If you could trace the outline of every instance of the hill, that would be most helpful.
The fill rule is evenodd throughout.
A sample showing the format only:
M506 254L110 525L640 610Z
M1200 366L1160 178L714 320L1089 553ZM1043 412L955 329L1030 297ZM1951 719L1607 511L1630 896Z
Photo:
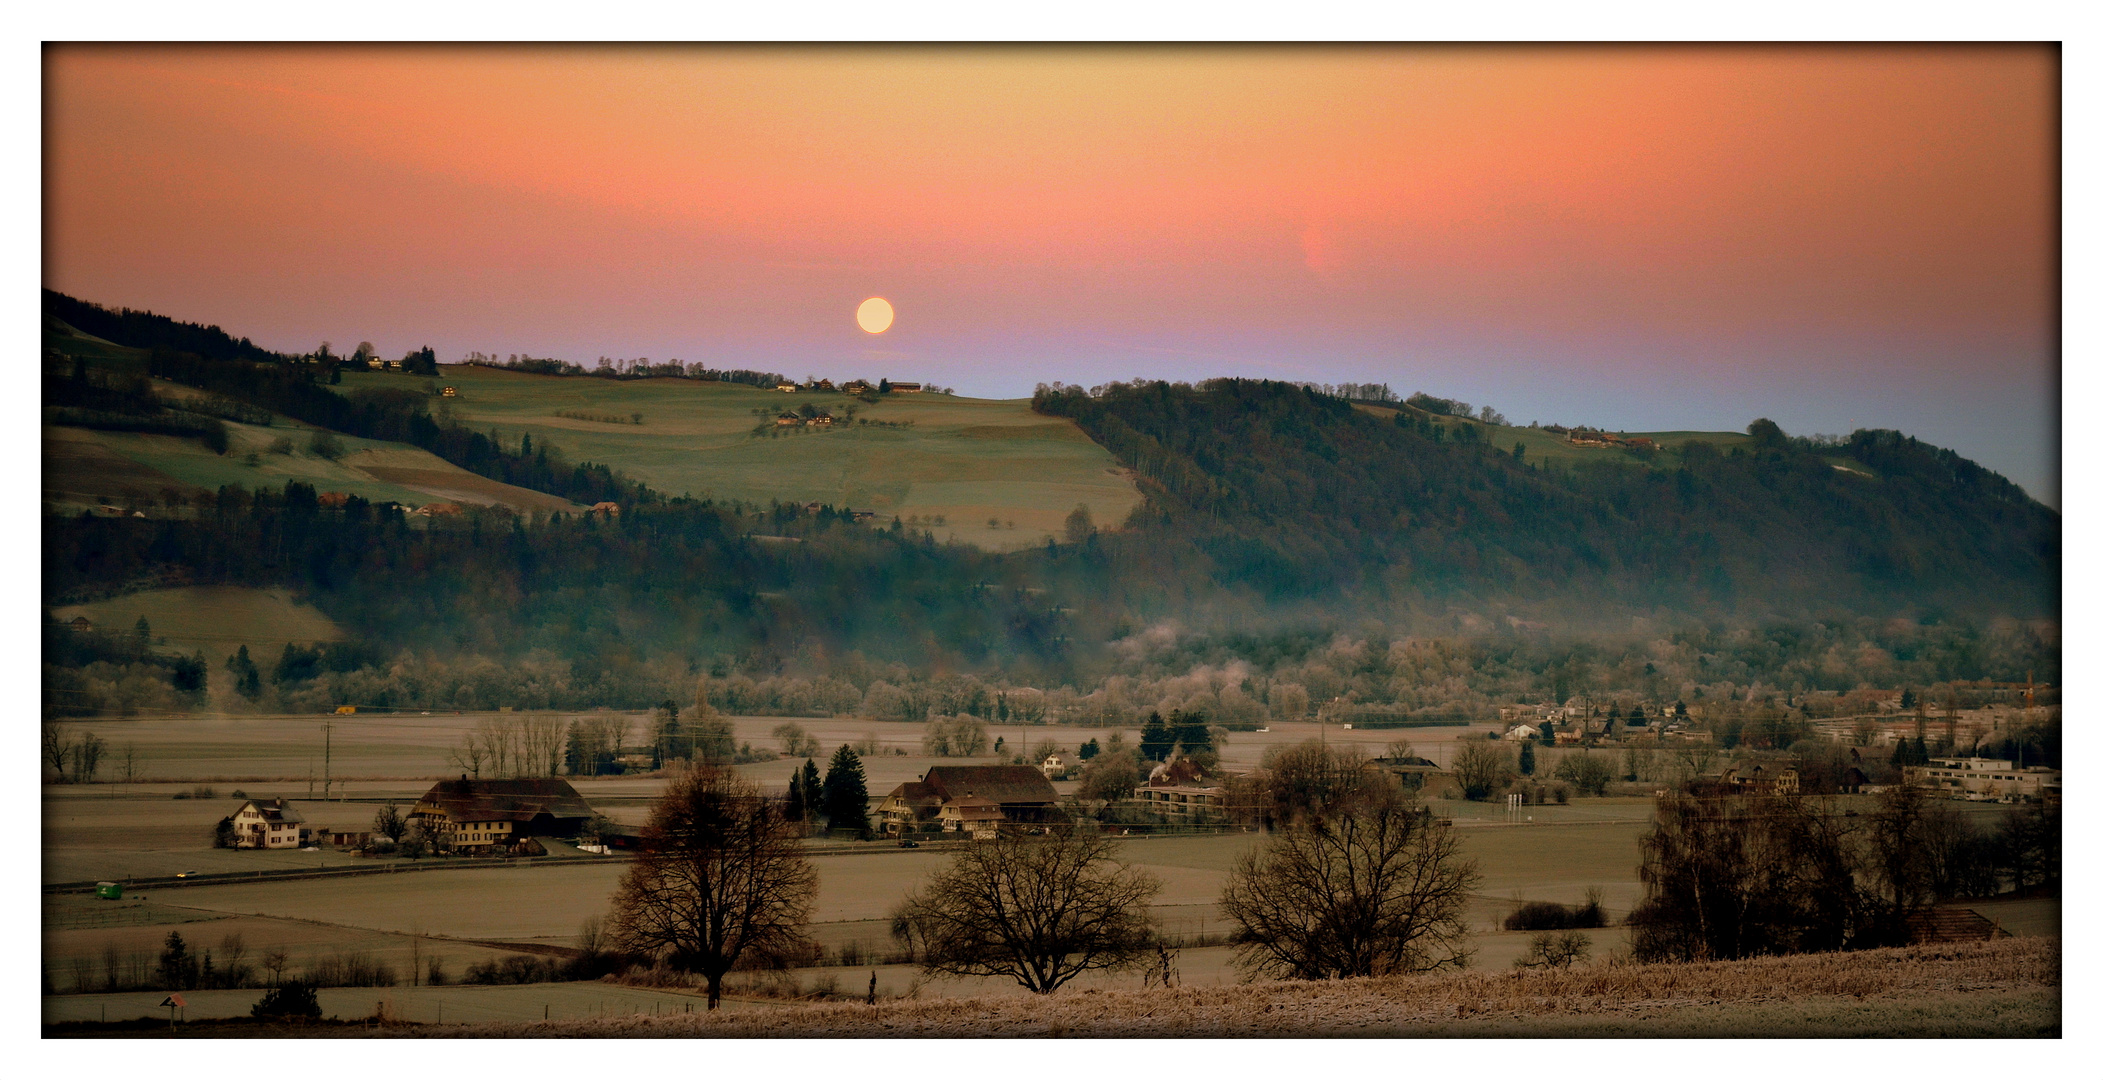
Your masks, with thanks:
M1729 445L1677 432L1660 448L1570 450L1555 461L1534 461L1527 451L1543 434L1398 409L1383 418L1336 398L1280 383L1220 378L1194 387L1161 383L1041 389L1034 406L1050 415L1069 416L1139 475L1149 502L1133 523L1141 532L1174 536L1203 559L1180 568L1221 588L1249 588L1273 602L1327 596L1358 608L1463 603L1533 618L1651 609L1740 616L1796 611L1854 615L1936 609L2026 617L2057 613L2060 517L2004 479L1952 453L1890 431L1858 431L1843 442L1792 439L1765 419Z
M1987 469L1893 431L1858 431L1844 441L1795 439L1763 420L1741 435L1656 433L1649 444L1603 446L1399 406L1367 406L1287 384L1241 380L1045 388L1028 404L890 396L825 432L752 434L790 395L692 377L630 380L449 368L450 399L425 377L354 372L321 357L255 359L217 327L179 330L218 356L151 346L142 372L47 363L49 404L106 425L47 443L47 469L69 454L128 464L149 496L165 476L179 498L151 519L46 515L42 558L46 604L158 584L281 586L335 620L349 639L329 669L363 678L357 700L642 707L690 693L696 672L754 685L724 689L726 707L925 714L940 683L942 711L994 715L998 687L1076 688L1075 713L1108 718L1190 705L1249 722L1300 715L1309 696L1475 715L1501 701L1588 687L1659 700L1986 679L2056 678L2060 518ZM402 516L403 492L503 483L570 506L614 500L618 515L516 514L526 497L440 523ZM1044 541L1023 511L1063 515L1090 471L1143 500L1119 528ZM210 441L250 446L257 413L339 433L352 452L334 460L216 454ZM99 326L118 350L185 326L131 312ZM410 677L387 660L405 648L442 662L457 684ZM968 544L969 512L1018 522L979 539L1007 553ZM691 498L656 486L708 481L750 498ZM858 522L841 510L888 498L899 521ZM381 486L339 508L315 497L356 481ZM452 470L445 484L421 473L433 460Z
M980 400L936 394L887 394L871 402L832 392L783 393L735 383L684 378L616 379L527 373L485 366L444 366L441 380L458 394L444 403L450 414L477 431L495 431L502 441L558 446L571 457L605 463L664 494L751 502L815 502L903 518L943 540L957 540L995 551L1037 546L1058 532L1075 505L1086 505L1100 523L1120 523L1140 501L1130 476L1068 420L1033 413L1027 401ZM774 425L777 414L806 406L825 411L840 421L826 428ZM404 376L346 371L342 389L401 385Z

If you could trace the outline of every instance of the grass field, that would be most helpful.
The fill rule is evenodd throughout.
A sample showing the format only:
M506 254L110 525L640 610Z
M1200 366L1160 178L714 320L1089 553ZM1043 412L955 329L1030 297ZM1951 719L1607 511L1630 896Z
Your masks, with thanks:
M1489 425L1457 418L1439 418L1437 422L1450 428L1470 423L1486 434L1496 448L1507 451L1518 445L1525 446L1525 460L1532 463L1606 463L1630 465L1640 464L1642 460L1624 449L1608 447L1583 447L1571 445L1564 436L1534 428ZM1750 443L1750 437L1742 432L1657 431L1653 432L1616 432L1629 437L1648 437L1656 443L1662 452L1656 460L1661 464L1677 464L1677 451L1684 443L1697 440L1709 442L1722 451ZM1359 411L1383 418L1392 418L1397 409L1357 403Z
M544 376L465 366L443 368L439 381L458 389L449 406L470 427L549 441L574 459L608 463L661 491L757 502L818 502L923 520L936 535L1000 551L1039 544L1059 532L1069 511L1084 503L1100 526L1115 527L1138 503L1137 489L1112 457L1065 420L1034 415L1025 401L998 401L931 395L889 395L872 406L842 394L786 394L739 385L675 379L624 381ZM807 403L841 416L852 406L858 418L910 427L847 425L754 437L754 425ZM343 386L406 384L404 375L346 374ZM642 424L609 423L558 416L562 412L618 417L642 414Z
M224 659L246 644L257 663L267 665L285 644L337 641L345 637L340 627L315 607L297 602L287 590L218 586L206 586L142 591L107 600L52 609L60 622L83 616L103 629L131 629L141 617L147 620L156 638L166 638L168 646L186 653L201 649L213 660L213 673L221 671Z
M306 445L313 428L281 417L270 427L228 422L229 449L218 455L197 440L164 435L100 431L48 425L44 426L44 500L67 512L105 502L154 514L169 492L188 495L232 484L252 489L279 488L290 479L376 501L393 501L412 506L443 502L509 506L523 510L574 510L580 508L558 497L494 481L463 470L428 452L402 444L336 435L344 453L335 460L312 453ZM271 452L274 441L290 439L291 453ZM179 389L156 381L156 388L167 394Z

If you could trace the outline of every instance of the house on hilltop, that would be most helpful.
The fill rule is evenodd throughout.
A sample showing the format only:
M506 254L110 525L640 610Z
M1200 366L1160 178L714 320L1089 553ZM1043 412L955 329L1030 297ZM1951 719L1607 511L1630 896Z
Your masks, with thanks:
M409 815L412 822L420 821L451 837L455 849L508 846L527 836L574 837L595 813L567 781L556 777L491 780L471 780L463 774L457 781L440 781L417 800Z

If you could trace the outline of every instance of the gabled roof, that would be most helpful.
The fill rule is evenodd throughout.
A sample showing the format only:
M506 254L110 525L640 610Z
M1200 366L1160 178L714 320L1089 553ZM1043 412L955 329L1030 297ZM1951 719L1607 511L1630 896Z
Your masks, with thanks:
M906 807L936 807L943 801L941 795L931 786L923 782L910 781L901 784L889 794L887 801L895 800Z
M464 777L456 781L441 781L419 798L419 804L435 805L452 821L528 821L543 813L557 819L584 819L593 816L593 811L566 780L554 777L495 780L471 780Z
M284 800L280 798L267 800L253 799L246 801L230 816L238 816L241 811L252 805L266 821L294 824L304 822L304 818Z
M1038 768L1025 765L977 765L973 766L937 766L929 769L924 778L925 785L945 800L967 795L981 796L1003 805L1026 804L1054 804L1059 799L1056 791Z
M984 820L1003 820L1004 816L999 803L981 796L961 796L944 801L941 808L943 816L963 821Z

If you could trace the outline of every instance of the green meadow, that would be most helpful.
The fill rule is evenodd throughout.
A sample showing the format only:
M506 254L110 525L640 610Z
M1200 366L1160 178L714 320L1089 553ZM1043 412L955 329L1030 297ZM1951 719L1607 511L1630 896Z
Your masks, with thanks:
M1128 472L1067 420L1034 415L1026 401L893 394L870 404L840 393L785 393L732 384L673 379L621 381L536 375L483 367L446 367L439 380L458 391L446 404L454 416L478 430L495 430L508 442L528 435L556 446L572 459L607 463L664 492L758 503L814 501L902 518L930 529L937 536L1000 551L1035 545L1058 533L1075 505L1086 505L1098 526L1115 527L1140 499ZM776 428L774 417L808 403L833 414L835 426ZM400 374L346 373L344 387L408 384Z

